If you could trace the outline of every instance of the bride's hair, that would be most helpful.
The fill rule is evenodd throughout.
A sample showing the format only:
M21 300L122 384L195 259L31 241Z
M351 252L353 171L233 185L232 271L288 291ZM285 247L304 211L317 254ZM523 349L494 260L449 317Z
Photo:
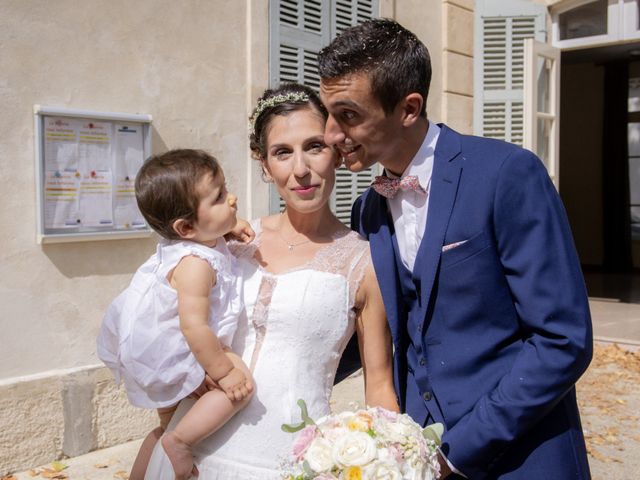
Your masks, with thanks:
M318 113L326 121L328 117L327 111L316 92L308 86L295 83L286 83L275 89L267 89L258 100L255 108L250 118L251 131L250 136L250 148L254 159L263 161L266 157L266 139L268 127L275 116L286 115L294 111L305 109L310 109Z

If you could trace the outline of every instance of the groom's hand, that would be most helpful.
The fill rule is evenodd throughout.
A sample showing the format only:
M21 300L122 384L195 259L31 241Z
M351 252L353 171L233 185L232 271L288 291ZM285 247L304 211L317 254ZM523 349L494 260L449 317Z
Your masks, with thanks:
M452 472L447 462L443 456L439 451L438 454L438 460L440 467L440 473L439 480L443 480L447 478Z

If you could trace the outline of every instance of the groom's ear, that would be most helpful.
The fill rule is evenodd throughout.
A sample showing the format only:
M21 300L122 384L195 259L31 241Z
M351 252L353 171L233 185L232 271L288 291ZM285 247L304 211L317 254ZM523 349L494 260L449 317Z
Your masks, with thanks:
M421 114L424 101L423 96L416 92L412 92L406 96L402 102L402 125L407 127L413 125L419 118Z

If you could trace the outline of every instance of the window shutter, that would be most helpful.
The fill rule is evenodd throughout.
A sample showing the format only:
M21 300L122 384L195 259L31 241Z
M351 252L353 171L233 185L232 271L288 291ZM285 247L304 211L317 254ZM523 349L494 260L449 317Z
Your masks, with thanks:
M476 47L475 116L474 123L476 133L482 136L504 140L523 146L523 82L524 60L524 38L533 38L544 41L546 34L544 28L546 10L544 6L534 4L521 0L513 0L507 4L500 0L477 0L476 5Z
M336 172L336 184L332 200L332 208L337 217L346 225L350 225L351 207L358 196L362 194L371 183L380 169L376 166L355 174L350 173L343 165ZM331 19L331 39L346 29L377 16L378 0L334 0L332 4Z
M271 40L270 51L270 84L272 88L283 82L296 82L305 84L318 91L320 82L317 70L317 53L323 47L329 44L330 40L346 28L377 16L379 0L333 0L329 2L320 0L273 0L270 5ZM366 189L373 179L374 173L370 169L355 175L341 167L336 173L336 184L331 201L332 209L343 223L349 225L351 206L357 197ZM276 189L271 188L270 211L274 213L282 210L284 205Z

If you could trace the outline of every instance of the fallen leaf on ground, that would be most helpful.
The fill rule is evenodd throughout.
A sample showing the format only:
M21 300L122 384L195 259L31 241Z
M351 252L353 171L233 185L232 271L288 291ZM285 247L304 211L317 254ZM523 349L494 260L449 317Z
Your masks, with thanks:
M46 468L40 473L43 477L56 480L63 480L69 478L66 474L59 471L54 470L52 469Z
M51 463L51 465L52 469L57 472L60 472L65 469L68 468L68 465L66 465L60 462L56 461L55 461Z
M13 475L7 475L2 477L1 476L0 480L18 480L16 479L18 478Z
M94 465L94 468L101 469L108 468L109 465L101 463L99 463Z
M129 479L129 475L128 472L121 470L119 471L117 471L114 475L115 478L118 478L123 480L127 480Z

